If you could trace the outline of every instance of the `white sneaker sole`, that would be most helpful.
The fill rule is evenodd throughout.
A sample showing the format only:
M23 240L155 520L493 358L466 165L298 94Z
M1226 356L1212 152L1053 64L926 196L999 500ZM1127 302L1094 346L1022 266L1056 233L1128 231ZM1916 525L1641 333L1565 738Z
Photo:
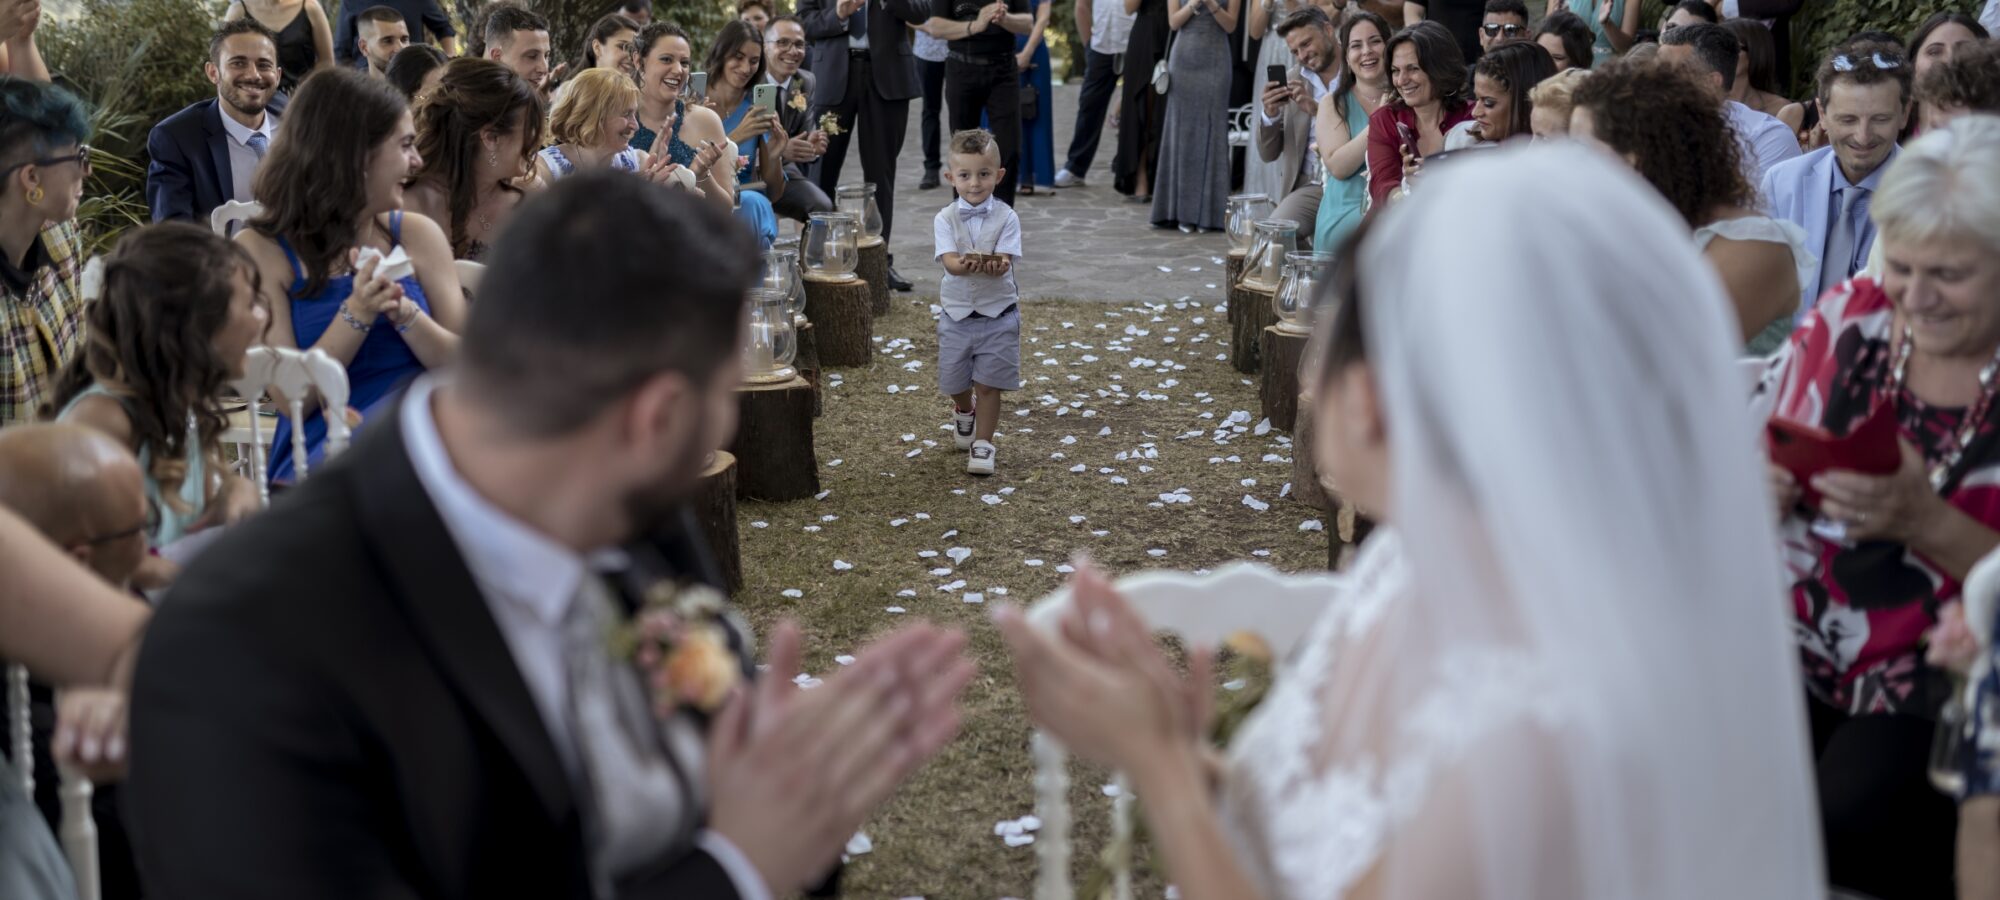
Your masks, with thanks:
M987 460L969 459L966 468L968 474L984 476L989 476L995 473L995 465L993 460Z

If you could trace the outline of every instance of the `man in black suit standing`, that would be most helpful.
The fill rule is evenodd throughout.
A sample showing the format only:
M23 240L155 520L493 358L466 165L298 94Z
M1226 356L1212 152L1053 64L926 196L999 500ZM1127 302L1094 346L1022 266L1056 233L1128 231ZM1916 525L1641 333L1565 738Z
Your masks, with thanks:
M835 208L833 202L817 183L805 177L801 167L817 160L826 150L829 138L810 117L811 101L816 85L814 74L801 68L808 51L803 24L796 16L784 15L773 19L766 27L764 36L765 80L779 88L778 110L785 133L793 137L784 147L784 170L788 178L785 192L772 204L777 214L801 222L807 221L811 213Z
M906 132L909 100L921 93L906 26L923 25L931 15L928 0L800 0L797 9L810 45L809 67L818 82L811 102L815 123L827 110L836 113L840 133L830 134L826 151L814 168L814 177L823 192L834 196L851 136L858 131L864 181L875 183L885 239L890 235L894 212L895 169ZM912 286L890 266L890 287L907 292Z
M148 896L165 900L392 898L757 898L790 895L824 879L865 816L956 733L956 695L971 675L961 635L917 624L883 638L811 692L791 684L800 653L796 629L778 626L761 677L750 664L749 637L715 591L716 568L686 506L708 458L734 431L746 293L760 273L754 240L727 214L689 195L608 171L573 175L524 203L495 249L484 289L463 334L455 374L427 375L348 452L190 564L152 622L134 676L129 811ZM662 654L613 650L643 604L645 622L669 610L680 627L641 641Z
M149 164L146 191L153 221L188 220L206 226L210 212L227 201L253 201L252 186L255 173L274 138L286 98L277 92L280 76L275 35L249 15L222 25L211 37L205 74L217 89L217 97L192 104L155 125L148 137Z

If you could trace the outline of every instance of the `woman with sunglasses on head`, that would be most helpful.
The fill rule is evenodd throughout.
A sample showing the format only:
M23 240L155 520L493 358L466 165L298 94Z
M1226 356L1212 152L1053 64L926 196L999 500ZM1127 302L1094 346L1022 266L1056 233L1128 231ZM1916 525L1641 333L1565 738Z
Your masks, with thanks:
M259 492L247 479L230 473L220 440L229 423L220 396L226 384L243 377L249 348L263 340L270 315L256 266L243 247L188 223L163 223L127 233L102 266L88 315L88 344L63 372L49 411L62 421L91 426L111 435L133 451L144 473L149 512L148 545L159 549L209 526L232 524L260 509Z
M85 303L79 283L85 248L74 220L90 168L89 148L82 143L90 132L87 110L73 94L47 83L0 76L0 223L0 389L0 427L31 421L53 394L57 375L82 348Z

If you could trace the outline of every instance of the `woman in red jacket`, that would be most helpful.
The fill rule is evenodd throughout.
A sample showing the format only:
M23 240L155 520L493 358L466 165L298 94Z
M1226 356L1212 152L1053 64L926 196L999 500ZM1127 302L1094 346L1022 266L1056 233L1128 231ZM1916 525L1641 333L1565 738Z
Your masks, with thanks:
M1371 202L1379 206L1403 183L1406 165L1413 170L1424 157L1442 150L1446 132L1472 115L1466 64L1453 36L1436 22L1421 21L1396 33L1388 43L1392 97L1370 117L1367 153Z

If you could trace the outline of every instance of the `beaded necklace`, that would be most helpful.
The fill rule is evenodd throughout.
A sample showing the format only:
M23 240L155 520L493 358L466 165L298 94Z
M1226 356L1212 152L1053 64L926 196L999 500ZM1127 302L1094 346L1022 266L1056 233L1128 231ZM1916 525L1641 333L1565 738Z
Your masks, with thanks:
M1942 492L1965 452L1976 438L1980 423L1984 421L1994 401L1996 377L2000 377L2000 350L1979 372L1980 396L1961 419L1953 442L1945 447L1938 462L1929 468L1929 480L1933 490ZM1895 402L1906 389L1907 365L1913 348L1912 329L1906 323L1900 333L1892 374L1893 393L1888 400Z

